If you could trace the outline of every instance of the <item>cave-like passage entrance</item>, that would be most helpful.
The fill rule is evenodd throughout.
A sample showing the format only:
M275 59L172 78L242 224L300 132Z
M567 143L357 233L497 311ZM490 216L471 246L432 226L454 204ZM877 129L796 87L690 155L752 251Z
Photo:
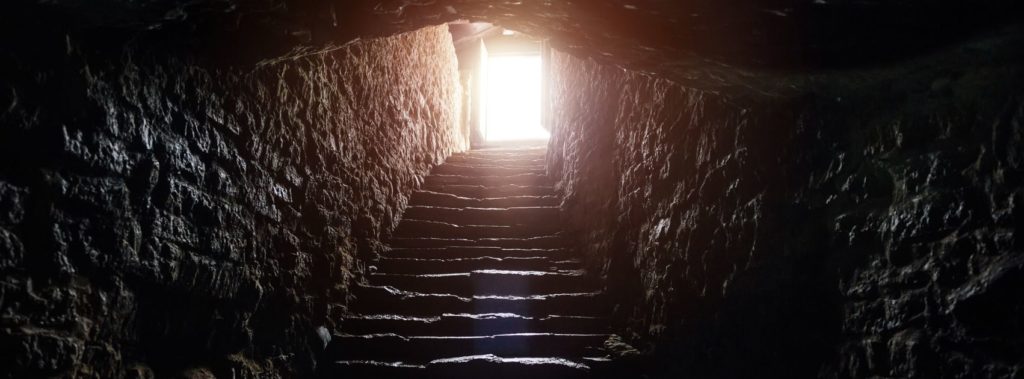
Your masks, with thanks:
M480 59L480 112L479 132L487 145L529 144L536 145L546 143L551 133L543 126L544 80L544 61L542 57L542 41L506 29L500 35L484 39Z
M354 289L357 300L349 306L340 334L334 335L325 350L320 368L323 377L392 378L544 378L633 377L619 371L605 343L621 340L609 331L608 308L598 283L584 273L583 262L562 229L560 199L544 169L545 149L517 146L485 148L454 154L427 176L421 188L413 192L402 218L365 282Z
M410 197L401 219L378 258L370 263L366 281L353 290L357 299L348 309L339 334L334 335L324 351L320 372L325 377L481 378L486 377L527 378L631 377L613 361L614 353L604 347L622 338L610 333L609 308L599 282L586 274L583 260L562 227L561 198L546 170L545 120L550 111L545 104L546 50L542 41L484 25L461 24L452 35L460 60L460 79L463 83L464 120L459 129L471 132L473 150L455 153L432 171Z
M483 134L487 142L510 141L546 141L551 134L541 126L541 57L538 53L529 55L501 55L488 57L487 68L487 103L486 118L483 123Z

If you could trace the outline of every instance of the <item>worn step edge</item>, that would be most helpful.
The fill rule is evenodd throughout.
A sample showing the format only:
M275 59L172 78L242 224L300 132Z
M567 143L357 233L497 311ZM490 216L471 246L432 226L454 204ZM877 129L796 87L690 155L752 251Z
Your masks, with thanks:
M411 316L396 314L351 315L342 319L342 330L349 334L368 334L393 333L406 336L411 335L429 336L446 335L457 336L488 335L533 332L554 333L608 333L607 319L593 316L563 315L527 316L510 313L455 314L447 313L440 316Z
M418 190L413 192L410 201L410 206L440 206L457 208L463 207L495 208L508 207L535 206L558 206L561 200L556 196L510 196L483 198L467 197L446 193L436 192L425 190Z
M489 257L501 259L523 257L545 257L555 259L564 259L569 257L569 250L562 248L512 248L469 246L442 246L438 247L391 247L381 255L385 258L405 258L438 259L482 258Z
M406 208L403 214L403 219L408 219L446 222L459 225L526 225L539 224L550 227L560 227L560 208L556 206L534 206L486 208L476 207L447 207L414 205Z
M397 362L366 360L329 360L319 364L317 370L317 377L323 379L346 378L375 378L404 379L423 378L426 371L426 365L414 365L401 362Z
M486 152L480 151L472 151L470 152L456 153L449 157L450 160L455 157L455 160L464 159L508 160L513 161L534 161L545 162L546 152L542 151L521 151L517 152L509 151L490 151Z
M425 184L430 185L472 185L495 186L511 185L532 186L543 186L550 185L550 179L545 175L528 174L506 175L478 176L456 175L442 175L432 174L425 177Z
M569 259L553 259L549 257L534 256L530 257L498 257L482 256L480 257L454 258L401 258L383 257L372 263L377 272L396 273L449 273L487 269L526 270L546 270L555 271L580 269L582 265L581 260Z
M438 193L450 194L464 197L477 198L489 198L519 196L554 196L557 194L551 185L539 186L508 185L488 186L480 185L436 184L428 182L423 185L422 189Z
M497 379L512 378L546 379L551 378L583 378L589 374L590 370L588 365L576 361L554 357L524 357L512 358L500 357L493 354L482 354L471 356L438 359L431 361L427 366L426 372L433 377L444 377L479 378L484 377Z
M528 159L543 160L546 154L546 150L542 149L481 149L479 150L473 150L452 154L451 157L485 157L509 159Z
M431 174L436 175L486 176L515 175L527 174L536 175L546 175L546 169L542 166L509 167L497 165L475 164L466 164L450 163L438 166L433 169Z
M320 378L342 377L404 379L402 378L469 378L516 379L524 378L535 379L549 379L582 378L591 377L592 371L585 357L579 361L553 357L526 357L510 358L500 357L493 354L477 355L436 359L422 365L410 365L402 362L350 361L336 361L326 362L320 370Z
M533 165L539 167L546 167L546 159L541 156L498 156L494 157L470 156L456 154L449 157L449 159L445 161L444 165L465 165L482 164L487 165L490 163L472 163L473 161L486 162L504 161L507 162L532 162Z
M481 336L404 336L389 334L352 335L333 335L325 350L324 355L333 359L352 360L376 360L384 358L391 360L415 364L428 362L440 358L478 354L482 352L507 357L549 356L563 358L580 358L591 355L600 348L611 335L607 334L559 333L518 333Z
M553 235L561 230L561 226L541 223L514 225L483 225L477 224L459 225L443 221L407 219L401 222L391 235L396 238L442 238L465 239L496 238L507 238L519 239L541 237Z
M567 246L567 242L559 235L549 235L529 238L477 238L473 239L465 238L406 238L398 237L390 239L388 244L390 247L401 248L418 247L422 248L463 246L478 247L519 248L563 248Z
M603 294L596 292L564 293L526 296L504 296L482 295L468 297L449 294L405 291L393 287L365 285L359 284L355 289L356 299L351 308L351 312L364 314L379 313L390 313L414 316L434 316L446 313L513 313L528 316L564 315L599 316L605 315L608 310L603 301Z
M571 292L582 292L597 286L585 276L581 270L566 272L499 270L477 270L473 272L433 274L408 274L374 273L369 275L368 280L371 285L382 285L415 292L430 292L449 293L462 296L481 295L538 295Z

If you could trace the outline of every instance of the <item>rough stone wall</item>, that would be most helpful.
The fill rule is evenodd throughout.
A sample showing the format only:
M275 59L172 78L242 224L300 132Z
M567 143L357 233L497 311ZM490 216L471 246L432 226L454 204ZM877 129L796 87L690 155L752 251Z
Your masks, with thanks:
M136 47L97 47L60 33L28 39L5 35L0 84L0 365L6 378L57 376L109 378L215 374L219 377L294 377L309 374L321 343L315 330L322 325L329 330L345 307L351 283L359 278L361 260L374 255L380 239L395 225L411 191L432 166L469 143L458 129L460 91L455 55L445 26L361 42L333 51L251 68L216 68L179 53L165 54L158 43L139 42Z
M550 169L565 197L566 221L591 267L601 274L614 303L616 327L652 355L651 369L659 377L727 378L748 377L1017 377L1022 375L1024 254L1021 247L1022 199L1024 100L1020 41L972 43L892 69L857 72L849 82L833 81L827 86L792 98L737 101L717 94L686 88L664 80L556 53L553 62L554 131L549 150Z

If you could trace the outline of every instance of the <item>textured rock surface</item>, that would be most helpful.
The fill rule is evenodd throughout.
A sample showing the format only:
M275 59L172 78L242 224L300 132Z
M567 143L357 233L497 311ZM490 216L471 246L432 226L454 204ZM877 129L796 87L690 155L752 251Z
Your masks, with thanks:
M466 146L467 137L457 131L459 87L454 52L445 26L364 42L335 51L264 65L252 70L208 68L181 54L163 54L151 40L137 43L152 49L126 47L110 52L59 34L38 36L23 45L6 35L0 73L0 270L0 365L5 377L72 376L106 378L213 374L219 377L291 377L312 371L314 355L323 347L316 330L339 320L360 261L374 255L381 237L393 227L410 194L433 165Z
M588 0L568 1L536 0L196 0L144 1L109 0L100 3L78 0L16 0L9 14L22 14L21 21L60 16L77 29L123 31L127 34L158 31L167 35L166 42L202 49L236 62L251 62L286 55L333 48L361 38L391 34L457 20L485 21L551 39L551 45L563 51L636 70L655 73L691 87L732 92L752 89L774 93L788 93L807 84L806 69L828 69L872 65L926 52L962 38L984 32L1007 21L1021 21L1024 3L1014 0L952 1L903 0L899 1L863 0L735 0Z
M207 376L303 374L321 344L315 327L336 321L361 257L373 255L378 235L392 225L408 190L428 167L461 144L440 129L456 117L450 53L429 33L377 41L358 41L458 19L484 20L549 38L552 46L593 62L559 55L558 121L550 160L568 198L564 206L592 267L605 275L610 293L618 295L618 326L658 355L657 368L687 377L818 376L1015 377L1021 375L1020 140L1021 40L978 42L947 52L947 45L992 34L1021 19L1023 1L964 1L467 0L305 1L190 0L150 1L17 0L0 5L0 298L0 363L7 376Z
M1024 86L1019 33L977 41L893 69L868 72L871 80L836 82L799 97L744 102L556 53L554 61L554 130L549 152L550 169L566 198L562 206L591 268L602 271L609 292L616 296L618 328L655 355L654 365L668 377L1016 377L1024 374L1020 285L1023 279L1021 179L1024 160L1020 146L1024 124Z

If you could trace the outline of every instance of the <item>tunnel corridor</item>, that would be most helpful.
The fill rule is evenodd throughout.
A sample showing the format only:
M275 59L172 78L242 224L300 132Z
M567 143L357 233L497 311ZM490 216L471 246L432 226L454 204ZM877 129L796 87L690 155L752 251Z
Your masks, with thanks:
M1022 378L1024 372L1024 1L737 0L183 0L149 1L11 0L0 5L0 378L489 378ZM488 117L530 130L489 130ZM522 72L488 70L523 57Z
M410 204L389 243L390 249L373 263L366 287L358 289L352 315L342 320L341 335L333 337L324 354L330 364L321 367L321 377L506 377L559 378L612 375L610 353L603 351L605 341L611 338L606 305L594 280L583 275L581 260L560 230L559 200L544 171L544 147L485 148L451 156L427 177L422 190L412 193Z

